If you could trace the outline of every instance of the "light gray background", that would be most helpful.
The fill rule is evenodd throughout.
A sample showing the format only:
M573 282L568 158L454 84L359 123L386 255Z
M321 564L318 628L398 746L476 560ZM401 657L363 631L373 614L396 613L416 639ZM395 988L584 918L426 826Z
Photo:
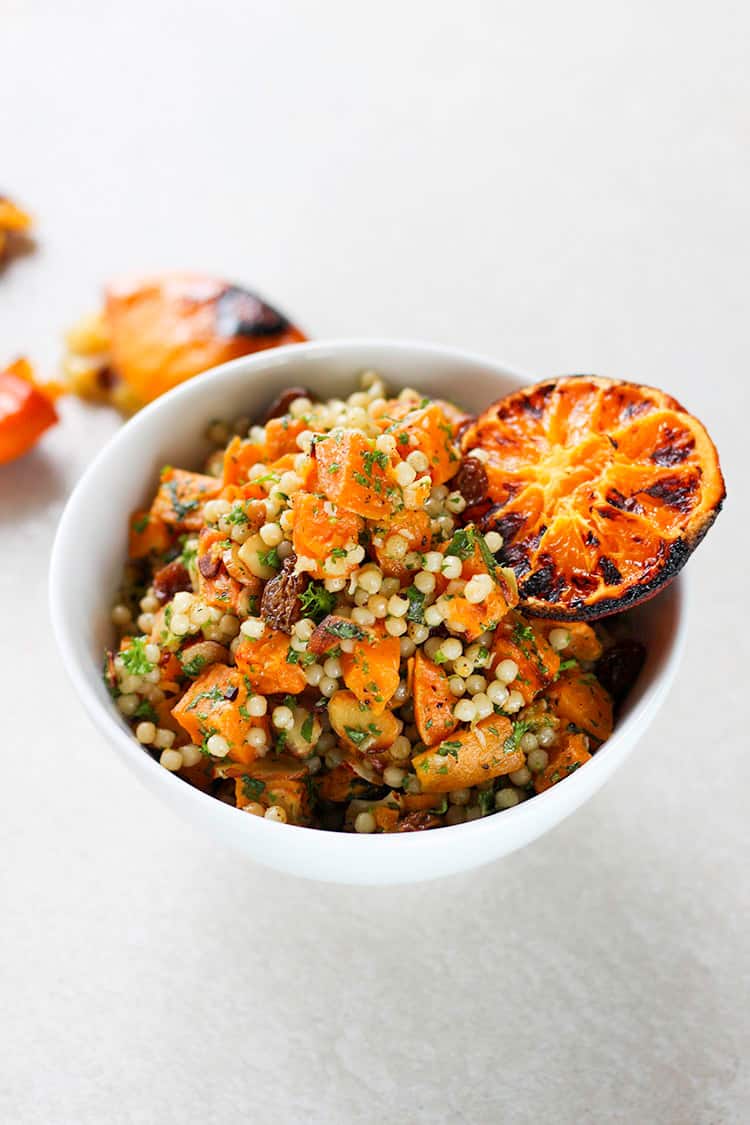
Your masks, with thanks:
M378 1122L730 1123L748 1120L748 805L747 424L750 151L747 5L729 4L337 3L133 0L123 5L0 0L0 170L3 186L37 213L39 249L0 278L0 359L26 351L51 374L64 327L97 302L99 283L120 271L197 266L257 285L317 336L365 334L418 337L486 352L537 375L590 370L659 384L678 396L708 424L721 450L731 495L727 509L692 564L690 646L677 687L640 748L604 792L555 832L519 854L472 875L394 891L325 888L266 873L192 835L115 763L73 697L49 633L45 572L56 520L75 479L118 422L112 414L64 402L62 425L25 461L0 470L2 733L0 816L0 1120L10 1123L218 1123L246 1120L331 1125Z

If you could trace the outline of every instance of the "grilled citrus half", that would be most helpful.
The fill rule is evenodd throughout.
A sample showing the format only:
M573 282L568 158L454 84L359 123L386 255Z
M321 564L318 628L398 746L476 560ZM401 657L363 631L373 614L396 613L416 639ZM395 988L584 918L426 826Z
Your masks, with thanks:
M499 561L515 570L524 610L531 614L570 620L595 619L625 609L653 595L678 573L715 519L726 493L716 450L703 425L668 394L642 385L592 376L571 376L543 382L512 394L492 405L462 436L462 452L477 451L487 478L483 498L469 513L504 536Z

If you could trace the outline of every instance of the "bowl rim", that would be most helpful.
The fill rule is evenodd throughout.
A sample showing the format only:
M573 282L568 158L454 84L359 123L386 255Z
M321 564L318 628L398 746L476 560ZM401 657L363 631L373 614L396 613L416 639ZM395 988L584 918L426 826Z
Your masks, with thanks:
M519 381L538 382L522 372L482 353L417 340L366 336L333 338L290 344L243 356L194 376L153 401L126 422L103 445L74 486L59 520L50 557L48 589L51 626L68 675L95 728L112 744L136 774L142 774L157 786L180 786L184 805L204 810L209 801L215 814L242 824L249 840L255 832L275 832L279 826L260 817L249 817L166 770L147 753L120 722L113 707L106 707L95 691L89 672L82 664L63 608L66 562L76 543L87 494L104 466L141 426L162 414L166 418L187 399L200 398L204 388L224 380L230 381L240 372L251 376L255 371L281 367L291 360L372 349L382 352L411 353L423 359L433 357L487 369ZM635 706L583 768L517 806L469 822L441 827L438 833L444 842L448 831L459 847L461 840L485 838L511 830L545 809L552 828L593 794L622 761L658 711L671 686L684 651L687 627L687 584L683 570L667 587L674 600L671 634L659 665ZM332 857L356 847L363 862L404 849L414 853L435 846L434 832L366 834L348 833L284 824L285 838L291 842L293 832L301 846L314 835L316 847ZM495 854L490 850L484 862L491 861ZM531 834L531 840L547 830Z

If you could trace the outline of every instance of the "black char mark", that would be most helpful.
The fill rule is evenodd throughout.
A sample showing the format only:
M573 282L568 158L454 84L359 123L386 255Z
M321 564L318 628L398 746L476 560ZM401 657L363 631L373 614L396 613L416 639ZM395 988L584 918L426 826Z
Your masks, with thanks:
M219 335L230 338L240 336L258 338L270 337L281 333L289 327L289 322L283 315L252 292L235 286L228 286L218 299L216 305L216 327Z
M599 560L598 566L604 578L605 582L609 585L616 585L622 581L622 576L619 570L612 560L603 554Z
M557 601L565 589L565 581L555 568L554 562L549 555L541 555L539 560L541 564L539 568L526 579L519 587L519 593L522 599L536 598L551 602Z
M688 432L668 429L664 437L663 443L653 452L651 459L654 463L664 467L670 467L683 462L694 451L695 443L693 435Z
M693 477L687 479L678 477L667 477L645 490L645 494L653 498L661 501L683 514L687 514L694 506L698 482L697 478Z
M618 490L614 488L610 488L607 492L605 498L608 504L621 510L641 514L643 513L643 508L635 496L626 497Z

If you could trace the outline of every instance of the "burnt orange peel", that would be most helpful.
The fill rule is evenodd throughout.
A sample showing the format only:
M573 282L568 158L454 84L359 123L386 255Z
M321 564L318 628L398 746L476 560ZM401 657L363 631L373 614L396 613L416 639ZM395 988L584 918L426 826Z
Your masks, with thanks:
M516 572L522 608L527 614L564 620L594 619L618 612L649 598L676 576L715 520L726 494L716 449L703 425L673 398L659 390L624 381L581 375L549 380L518 391L494 403L461 437L464 456L474 450L486 474L486 486L480 513L484 530L497 530L504 538L498 560Z

